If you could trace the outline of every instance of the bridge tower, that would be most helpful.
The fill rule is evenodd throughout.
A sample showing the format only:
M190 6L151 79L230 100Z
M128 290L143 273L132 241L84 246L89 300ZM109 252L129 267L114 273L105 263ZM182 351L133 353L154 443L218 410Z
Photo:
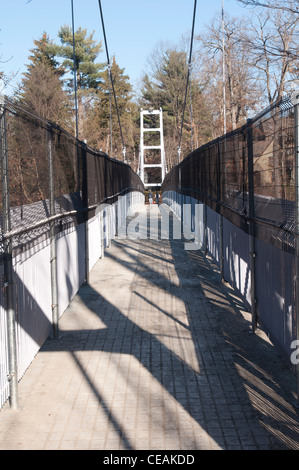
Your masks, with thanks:
M166 173L166 168L163 131L163 118L162 109L150 111L141 109L140 118L140 150L139 173L140 177L143 182L145 187L154 187L161 186Z

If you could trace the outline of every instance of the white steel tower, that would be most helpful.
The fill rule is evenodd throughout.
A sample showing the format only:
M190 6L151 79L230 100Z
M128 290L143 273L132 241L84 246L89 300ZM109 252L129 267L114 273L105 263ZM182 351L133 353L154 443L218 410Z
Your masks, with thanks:
M163 118L162 109L150 111L141 109L140 118L140 162L139 166L140 172L140 177L143 182L145 187L161 186L165 176L166 172L163 129ZM161 170L152 177L151 178L149 168L158 168ZM146 127L144 120L144 116L150 116L149 123L150 127ZM156 127L151 127L155 121L154 116L158 114L158 122ZM152 133L154 145L149 145L151 140L150 136L145 133Z

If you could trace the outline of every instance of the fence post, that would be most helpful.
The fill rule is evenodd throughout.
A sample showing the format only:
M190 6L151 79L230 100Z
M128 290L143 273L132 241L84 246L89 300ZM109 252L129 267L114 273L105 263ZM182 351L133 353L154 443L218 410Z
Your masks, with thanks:
M251 302L252 324L252 329L254 333L257 326L256 294L256 278L255 259L256 255L255 250L255 225L254 218L255 214L254 207L254 175L253 152L253 144L252 125L252 121L250 118L247 122L247 139L248 161L248 185L249 207L249 239L250 261L251 290Z
M294 107L295 127L295 202L296 206L295 211L296 230L295 243L295 300L296 322L296 338L299 342L299 238L298 234L299 224L299 89L292 94L292 98L291 100ZM299 365L298 360L296 365L297 387L297 399L299 403Z
M221 281L224 281L224 256L223 235L223 217L222 213L221 194L221 181L222 183L221 174L221 161L220 146L220 142L218 139L217 146L217 202L219 217L219 264L221 277Z
M208 250L208 244L207 225L207 207L206 202L204 202L203 207L203 248L204 256L207 256Z
M51 277L51 287L52 303L51 307L52 311L52 333L53 339L58 339L58 304L57 281L57 255L56 244L55 221L51 221L50 224L50 255ZM53 128L49 125L47 129L48 144L47 153L48 157L49 179L49 202L50 216L55 215L55 204L54 181L54 166L53 143Z
M18 377L17 358L16 335L16 319L14 302L13 283L12 238L4 238L3 244L4 264L4 283L6 298L7 330L8 350L9 374L8 378L10 391L10 404L12 409L18 409ZM6 110L4 100L0 95L0 157L1 169L2 191L2 208L3 224L2 228L4 237L11 231L10 205L9 180L8 154L7 137L7 131Z
M84 214L85 234L85 283L89 285L89 273L90 269L89 250L89 214L87 209L89 204L88 197L88 187L87 164L87 147L85 143L82 143L82 154L81 152L82 158L82 198L83 206L85 210ZM77 157L79 163L79 149L78 144L79 146L78 139L76 143L77 147Z

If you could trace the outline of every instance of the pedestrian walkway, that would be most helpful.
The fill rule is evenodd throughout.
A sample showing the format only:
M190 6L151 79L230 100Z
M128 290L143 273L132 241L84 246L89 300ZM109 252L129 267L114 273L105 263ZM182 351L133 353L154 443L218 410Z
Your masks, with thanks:
M183 241L154 239L139 240L117 239L93 268L90 277L89 285L83 285L60 320L60 339L46 341L19 384L19 410L13 412L7 403L0 413L0 449L56 450L69 449L128 450L299 449L299 420L295 405L296 380L292 372L286 368L262 331L250 334L250 316L239 298L230 287L220 282L219 272L210 259L206 259L200 251L185 251ZM143 210L154 211L155 217L159 218L159 207L148 207Z

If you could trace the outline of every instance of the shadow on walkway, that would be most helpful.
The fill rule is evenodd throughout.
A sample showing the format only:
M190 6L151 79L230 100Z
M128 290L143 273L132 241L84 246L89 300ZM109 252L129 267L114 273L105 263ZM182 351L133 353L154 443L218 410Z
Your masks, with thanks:
M33 382L31 399L26 412L30 414L32 408L40 406L42 415L33 424L21 423L25 432L44 437L40 447L45 449L59 428L56 448L80 448L84 446L95 449L183 449L299 449L298 416L293 405L295 385L295 377L283 364L271 345L261 332L251 336L249 317L242 302L231 289L220 282L219 272L203 255L201 251L185 251L183 240L169 240L115 240L90 274L90 283L81 287L74 300L61 319L61 339L55 341L47 340L39 352L40 361L36 366L45 371L42 380L53 367L53 384L48 383L41 395L42 384ZM59 385L62 389L51 411L47 406L50 398ZM11 428L11 433L20 428L21 413ZM62 383L57 376L59 367L68 369L61 371ZM72 432L72 444L67 437L67 432ZM81 437L86 429L85 440Z
M183 241L170 239L169 241L153 240L114 240L115 250L107 251L106 257L134 274L131 289L132 293L126 314L105 298L92 284L81 288L78 295L94 314L100 317L107 328L99 331L66 331L60 344L63 350L69 337L72 343L68 348L90 387L106 414L126 449L133 449L134 445L127 433L125 424L113 412L80 362L77 350L96 350L118 355L132 355L160 386L157 390L165 390L172 400L167 400L160 395L152 396L149 405L158 404L166 412L156 416L164 420L164 431L171 429L180 440L181 448L190 448L190 434L185 435L172 406L168 405L174 400L178 407L194 420L204 432L192 437L192 448L206 448L208 435L222 449L299 449L298 417L293 406L295 379L283 363L262 333L254 335L250 334L249 318L243 303L230 288L222 284L216 267L206 260L201 251L184 251ZM124 369L124 381L129 381L129 386L136 394L136 402L142 400L137 389L136 377L128 376ZM74 336L78 338L79 344L74 346ZM165 331L166 317L170 328ZM170 298L174 308L168 303ZM123 374L120 367L118 373Z

